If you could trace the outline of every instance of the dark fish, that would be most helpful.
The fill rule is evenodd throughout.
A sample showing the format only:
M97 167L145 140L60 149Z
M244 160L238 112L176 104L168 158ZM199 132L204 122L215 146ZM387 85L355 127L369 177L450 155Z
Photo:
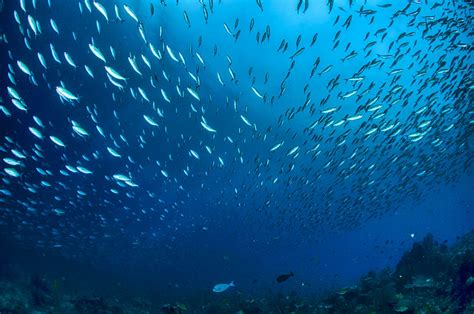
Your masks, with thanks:
M352 18L352 15L350 15L345 22L344 21L343 27L347 28L346 29L350 26Z
M295 275L294 274L293 272L289 272L291 273L279 275L276 279L277 282L280 283L281 283L287 280L291 277Z
M279 48L278 48L277 52L281 50L284 46L285 44L285 39L283 39L280 44Z
M238 30L236 34L234 35L235 39L235 41L237 41L240 35L241 31L242 30Z
M297 38L296 43L296 47L298 48L302 38L301 33Z
M318 37L318 33L315 33L313 36L312 41L310 45L311 46L313 46L316 42Z
M330 14L333 8L334 2L334 0L328 0L327 3L327 4L329 7L329 12Z
M299 13L299 11L303 2L303 0L299 0L297 7L297 13Z
M305 0L305 7L303 13L305 13L309 7L309 0Z
M213 13L213 9L214 5L213 0L209 0L209 6L211 13Z
M154 7L153 3L150 3L150 11L152 17L154 14Z
M191 26L190 22L189 17L186 11L184 11L183 14L184 19L186 23L188 26L189 27Z
M303 47L301 48L294 53L290 58L292 59L296 57L302 53L304 52L305 48Z

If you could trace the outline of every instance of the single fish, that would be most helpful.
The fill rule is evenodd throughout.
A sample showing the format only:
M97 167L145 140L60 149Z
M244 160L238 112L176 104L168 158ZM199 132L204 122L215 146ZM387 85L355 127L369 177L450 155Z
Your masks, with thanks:
M276 279L277 282L280 283L281 283L289 279L289 278L294 276L294 273L293 272L289 272L291 273L279 275Z
M228 284L217 284L213 287L212 291L216 293L220 293L225 291L231 287L235 287L235 285L233 281Z

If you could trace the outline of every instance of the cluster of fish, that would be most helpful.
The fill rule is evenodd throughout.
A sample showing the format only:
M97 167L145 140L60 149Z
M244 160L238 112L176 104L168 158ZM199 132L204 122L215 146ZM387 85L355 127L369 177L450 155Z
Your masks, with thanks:
M423 192L457 180L464 173L472 170L473 99L472 60L472 4L466 1L444 0L433 4L414 1L356 6L352 0L339 4L329 0L326 7L327 23L313 26L311 35L298 33L264 17L272 12L271 3L257 0L257 7L248 6L251 17L225 8L234 4L200 0L194 3L161 0L159 4L128 4L97 0L81 0L73 4L50 0L20 0L7 2L4 9L10 19L2 34L2 49L8 50L7 96L0 104L2 132L2 183L0 189L0 218L21 239L34 238L38 247L68 248L74 252L120 236L138 246L154 246L165 231L178 235L184 227L196 230L234 227L226 221L241 217L248 227L276 239L295 233L315 234L317 230L345 230L423 196ZM292 19L318 11L317 3L300 0L295 3ZM252 50L252 59L239 57ZM206 38L201 29L216 33ZM272 60L268 65L262 56Z

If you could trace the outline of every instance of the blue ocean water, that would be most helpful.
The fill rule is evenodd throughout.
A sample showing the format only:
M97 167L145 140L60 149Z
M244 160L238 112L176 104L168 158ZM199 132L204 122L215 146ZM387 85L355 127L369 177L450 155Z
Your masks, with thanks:
M7 242L46 256L49 269L70 261L126 278L130 288L157 291L169 298L211 294L214 284L236 282L225 294L243 293L256 296L272 293L314 294L349 285L369 270L393 266L410 246L430 232L439 240L451 242L474 227L472 164L473 159L472 56L472 4L462 1L419 2L415 1L304 1L298 11L298 1L82 1L4 1L1 14L2 52L1 172L0 231ZM274 278L290 271L296 275L280 285Z

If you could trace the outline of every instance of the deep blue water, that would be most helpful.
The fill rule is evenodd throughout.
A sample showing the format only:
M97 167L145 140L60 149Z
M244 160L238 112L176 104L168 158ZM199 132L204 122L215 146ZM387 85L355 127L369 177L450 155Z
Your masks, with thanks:
M15 167L2 160L0 211L0 229L5 240L48 256L58 256L125 276L138 287L151 287L176 295L211 291L213 284L234 281L238 290L257 295L269 291L295 291L304 295L350 284L366 271L394 265L404 251L430 231L438 239L451 241L474 227L472 164L473 158L472 58L470 54L472 38L471 8L464 1L443 1L438 5L402 1L383 8L384 1L357 2L336 1L331 12L324 1L310 1L307 12L296 12L297 1L264 1L262 11L254 1L215 1L212 12L208 1L167 1L165 6L154 0L154 15L143 1L102 1L110 22L91 3L92 13L82 1L82 15L76 1L37 0L37 9L27 0L25 13L19 1L7 0L1 14L2 89L1 156L21 162ZM125 2L137 14L148 41L160 52L161 60L155 57L140 35L137 24L123 9ZM112 85L103 66L110 66L127 79L123 91ZM21 110L13 105L7 87L15 88L28 110ZM61 85L80 99L69 102L60 98L55 88ZM93 55L88 46L93 40L107 60L106 64ZM293 270L295 277L279 285L274 277ZM27 15L40 23L41 33L34 34ZM134 55L142 76L135 72L126 58ZM49 43L54 45L62 64L54 62ZM72 129L73 119L88 135L82 136ZM31 77L19 68L18 59L30 68ZM68 52L78 68L69 65L63 53ZM287 52L277 51L283 39L288 42ZM38 61L38 51L45 57L47 70ZM29 126L41 131L43 140L31 133ZM49 24L52 17L59 27L57 35ZM113 5L117 5L123 22L117 21ZM314 76L309 78L317 57L320 61ZM58 137L66 147L55 144L49 136ZM198 93L199 100L187 91L187 86ZM84 64L94 72L94 78L88 76ZM106 148L113 148L121 157L113 156ZM33 117L39 117L45 127L37 125ZM129 180L114 179L117 174L127 176ZM183 18L184 12L189 16L190 28ZM310 46L315 32L319 34L314 45ZM151 70L142 59L143 54L151 64ZM17 169L17 177L4 169ZM137 91L140 86L149 102ZM203 6L210 16L205 22ZM206 130L201 121L215 131ZM353 17L347 28L342 25ZM20 158L12 149L25 155ZM225 31L226 24L234 36Z

